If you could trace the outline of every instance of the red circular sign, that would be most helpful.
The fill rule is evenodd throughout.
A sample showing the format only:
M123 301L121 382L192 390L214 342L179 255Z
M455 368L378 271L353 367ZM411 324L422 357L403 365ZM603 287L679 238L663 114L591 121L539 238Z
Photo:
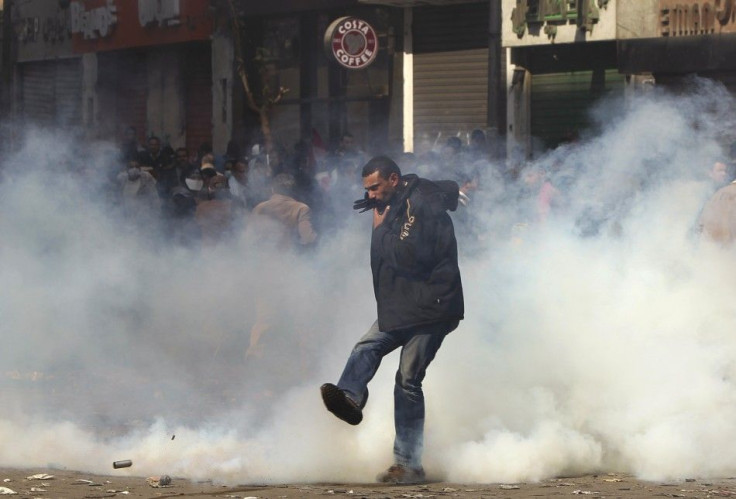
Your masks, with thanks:
M349 69L361 69L366 67L374 61L378 50L378 38L375 31L371 25L365 21L354 17L342 17L332 22L325 33L325 48L341 65Z

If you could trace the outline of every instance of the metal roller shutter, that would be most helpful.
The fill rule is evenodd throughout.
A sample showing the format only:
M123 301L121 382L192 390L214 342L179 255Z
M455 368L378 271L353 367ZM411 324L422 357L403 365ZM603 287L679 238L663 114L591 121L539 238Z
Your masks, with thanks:
M547 74L536 74L532 76L531 97L531 135L540 140L545 147L552 148L563 142L575 139L579 134L589 126L588 110L597 99L611 92L623 92L625 77L613 69L605 70Z
M55 111L54 83L55 69L55 62L36 62L24 64L22 68L22 89L23 117L26 125L49 126L54 125Z
M442 144L447 137L460 135L464 138L473 128L486 128L488 124L488 43L489 17L488 2L445 7L415 8L413 29L414 45L414 132L416 145L428 141L433 144Z
M26 125L51 126L53 123L55 110L53 81L55 69L53 63L42 62L24 64L22 68L22 89L23 117Z
M56 64L55 90L56 110L56 124L61 126L80 125L82 122L82 96L83 92L82 83L82 72L81 59L68 59L59 61Z
M81 63L79 59L65 59L67 60L26 63L22 67L22 89L23 117L26 124L44 127L52 127L56 126L65 127L81 124L82 92L82 74Z

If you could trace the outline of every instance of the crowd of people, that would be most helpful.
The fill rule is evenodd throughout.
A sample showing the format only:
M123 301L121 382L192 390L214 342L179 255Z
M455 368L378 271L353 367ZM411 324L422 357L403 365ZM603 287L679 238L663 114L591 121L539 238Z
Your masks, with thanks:
M309 248L347 225L346 213L352 202L364 196L360 175L361 168L370 158L350 133L345 133L333 150L326 151L316 148L309 141L300 141L289 150L275 148L267 153L261 143L244 148L231 141L224 153L215 153L209 144L202 144L196 152L182 147L173 149L155 136L148 137L144 146L137 142L135 129L129 128L119 148L119 170L115 173L112 190L125 219L138 228L149 228L176 243L188 245L210 245L226 241L244 227L244 222L265 211L261 203L273 203L272 195L302 204L298 221L290 221L286 224L298 230L289 237L280 237L282 243L299 248ZM496 200L501 197L527 198L543 179L541 172L531 173L506 168L492 151L483 130L474 130L465 145L458 137L451 137L438 147L423 154L399 153L394 158L403 171L416 173L425 178L456 180L461 187L461 209L455 215L462 236L482 237L470 211L476 193L482 192L484 197ZM545 212L554 201L554 190L549 182L543 183ZM291 215L281 214L282 222ZM272 209L268 216L275 218Z
M143 146L136 141L136 130L129 128L119 148L120 169L115 176L113 190L125 218L139 228L148 228L176 243L187 245L208 245L219 244L241 233L253 218L275 218L294 231L276 238L282 246L303 249L313 247L346 226L350 219L347 215L351 203L364 196L360 175L361 168L372 156L386 152L365 153L351 134L345 133L333 149L325 152L308 141L299 141L290 149L276 147L267 153L262 144L240 146L231 140L225 152L215 153L210 145L202 144L196 152L182 147L174 149L152 135ZM401 169L432 180L449 179L460 184L460 208L453 215L462 252L473 252L495 240L513 241L523 239L530 229L547 221L552 215L568 213L574 185L581 173L570 161L547 156L544 161L505 158L481 129L475 129L464 141L455 135L422 154L401 152L391 155ZM585 207L575 206L575 230L584 237L617 230L616 219L634 193L642 189L644 180L630 179L629 184L617 187L628 192L609 200L599 199ZM732 158L724 157L705 169L701 181L711 186L704 191L709 195L736 177L733 167L736 150L731 150ZM705 209L694 223L696 231L719 240L736 238L724 235L725 228L712 228L715 223L725 224L722 207ZM276 203L271 197L297 204L275 210L266 206ZM496 216L499 207L503 207L503 217Z
M275 218L298 229L295 237L279 237L284 245L304 248L316 245L318 235L323 236L340 227L336 211L340 203L349 206L348 199L362 195L359 186L359 170L367 156L356 147L353 136L345 134L337 147L320 161L310 143L298 142L290 152L277 149L266 152L262 145L256 143L245 152L231 140L225 153L215 154L209 144L202 144L194 154L183 147L173 149L155 136L148 137L145 146L137 144L135 129L129 128L118 152L120 168L115 174L112 189L125 218L139 228L150 227L173 242L189 245L211 245L223 242L243 229L245 220L251 218ZM298 214L291 212L291 202L299 203ZM279 201L289 201L284 206L273 208ZM335 165L332 169L320 168L325 164Z

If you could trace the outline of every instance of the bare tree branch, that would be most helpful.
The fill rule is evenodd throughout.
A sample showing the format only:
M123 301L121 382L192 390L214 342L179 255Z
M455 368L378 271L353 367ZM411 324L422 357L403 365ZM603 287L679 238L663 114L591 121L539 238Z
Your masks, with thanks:
M257 103L249 82L245 64L242 53L241 28L233 0L227 0L229 5L232 16L232 27L234 39L235 51L235 56L237 67L237 72L242 82L246 98L247 107L259 116L262 131L264 138L265 148L268 153L273 152L273 141L270 126L269 112L274 105L281 101L284 95L290 91L285 87L280 87L275 97L271 97L267 86L264 85L262 104Z

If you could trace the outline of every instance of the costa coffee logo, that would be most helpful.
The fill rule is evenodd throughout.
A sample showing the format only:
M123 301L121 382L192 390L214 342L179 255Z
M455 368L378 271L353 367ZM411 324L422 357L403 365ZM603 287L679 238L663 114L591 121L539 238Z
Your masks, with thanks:
M342 17L332 22L325 33L325 48L329 55L333 56L339 64L349 69L361 69L366 67L374 61L378 50L378 38L374 29L369 23L354 17Z

